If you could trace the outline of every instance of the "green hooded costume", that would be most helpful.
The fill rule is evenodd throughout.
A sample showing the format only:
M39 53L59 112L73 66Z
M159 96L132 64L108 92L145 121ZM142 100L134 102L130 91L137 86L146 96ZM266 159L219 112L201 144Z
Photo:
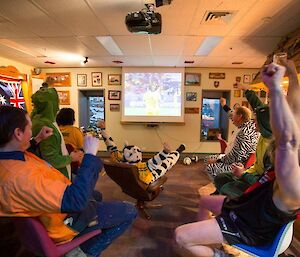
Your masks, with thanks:
M270 161L269 154L267 150L272 138L272 132L270 124L270 120L269 109L268 105L263 104L254 91L250 90L246 90L245 95L252 108L256 114L259 132L261 133L257 146L256 151L256 160L253 166L247 169L241 177L237 177L230 173L222 173L215 177L214 183L219 193L233 198L241 196L246 189L250 186L257 181L267 168L271 166Z
M47 126L53 129L53 135L46 139L40 142L36 154L41 158L50 163L53 167L57 169L68 178L70 178L70 164L72 160L67 151L61 134L55 120L57 113L59 109L59 99L56 90L53 88L42 88L32 95L32 103L34 104L34 108L31 115L32 125L32 130L33 136L37 135L43 126Z

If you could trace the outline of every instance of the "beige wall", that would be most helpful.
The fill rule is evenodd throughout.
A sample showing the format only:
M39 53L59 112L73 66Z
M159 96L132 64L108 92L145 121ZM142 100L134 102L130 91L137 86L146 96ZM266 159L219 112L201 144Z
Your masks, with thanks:
M78 122L78 90L80 89L77 85L77 74L87 74L87 82L88 86L81 89L97 89L91 86L91 72L102 72L103 85L101 88L105 89L105 107L106 111L105 115L107 128L110 132L118 146L122 148L125 141L140 146L143 151L148 152L159 151L162 147L163 142L169 142L174 148L183 142L187 147L186 152L205 153L217 153L221 150L218 142L200 142L200 114L185 114L185 125L167 124L161 124L156 128L151 128L147 127L143 124L127 124L125 125L120 123L121 117L121 112L110 112L109 107L110 103L121 103L121 101L114 101L108 100L107 94L109 89L117 90L121 90L121 86L114 86L108 85L107 78L109 74L122 74L122 68L107 68L73 68L51 69L43 69L43 72L71 72L72 87L63 87L57 88L63 90L70 90L71 94L71 106L76 112L76 118ZM185 102L185 107L201 107L202 89L211 90L232 90L230 104L240 103L246 99L242 97L237 98L233 96L233 85L236 76L251 75L257 73L257 69L228 69L206 68L187 68L185 72L197 73L201 73L201 86L185 86L185 92L197 92L197 102ZM219 80L221 85L216 89L214 86L214 80L209 78L209 72L225 72L227 77L223 80ZM229 134L234 128L230 123ZM103 142L99 150L105 150ZM77 121L75 125L80 125Z
M78 105L78 90L80 89L77 85L77 74L87 74L87 87L81 88L85 90L91 89L95 90L97 88L91 86L91 72L102 72L103 85L102 87L105 91L105 105L106 113L105 113L107 128L109 130L118 146L122 148L125 141L140 146L143 151L148 152L159 151L162 147L162 142L169 142L174 148L183 142L187 147L186 152L205 153L218 153L220 150L219 143L215 142L200 142L200 114L185 114L185 125L167 124L161 124L156 128L149 128L142 124L132 125L125 125L120 123L121 116L121 112L110 112L109 107L110 103L121 103L121 101L114 101L108 100L107 94L109 89L117 90L121 90L121 86L114 86L108 85L107 78L109 74L122 74L122 68L104 67L106 68L70 68L48 69L43 69L42 73L51 72L70 72L72 87L59 87L58 90L70 90L71 105L69 106L75 110L76 114L76 121L75 125L79 126L78 121L79 106ZM236 76L251 75L258 71L255 69L228 69L206 68L186 68L186 72L195 73L201 73L201 86L185 86L185 92L198 92L197 101L185 102L185 107L201 107L202 89L211 90L232 90L230 104L240 103L246 99L242 97L237 98L233 96L233 85ZM25 73L29 75L32 68L31 66L26 65L0 57L0 65L6 66L11 65L15 66L20 72ZM214 88L214 80L209 78L209 72L225 72L227 77L223 80L219 80L221 85L218 88ZM102 142L99 150L106 150ZM229 133L233 130L232 124L230 124Z
M0 57L0 66L13 66L18 69L20 73L23 73L28 75L31 74L31 70L34 68L32 66L26 65L19 62L13 61L9 59L2 57Z

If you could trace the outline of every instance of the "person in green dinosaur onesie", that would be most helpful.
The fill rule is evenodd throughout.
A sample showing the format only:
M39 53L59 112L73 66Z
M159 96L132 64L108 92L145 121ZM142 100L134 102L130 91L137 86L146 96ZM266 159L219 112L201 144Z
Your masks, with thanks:
M79 151L75 151L68 154L63 138L59 129L56 123L56 115L59 109L59 100L57 92L54 88L41 87L37 92L32 95L32 101L34 108L31 115L32 125L32 130L33 136L37 135L43 126L49 127L53 129L53 134L48 138L40 143L35 153L41 158L50 163L53 167L57 169L68 178L71 179L71 174L70 163L73 161L81 161L83 156L83 152Z
M255 114L256 126L260 134L256 150L256 160L253 166L247 169L245 169L243 165L232 164L232 173L224 173L217 175L214 179L214 183L219 194L226 195L232 197L237 197L242 195L244 191L259 179L263 173L271 167L269 154L267 150L270 143L272 139L272 132L270 124L269 106L263 103L258 97L254 91L250 90L250 87L246 85L238 84L239 89L245 90L245 95L253 110Z

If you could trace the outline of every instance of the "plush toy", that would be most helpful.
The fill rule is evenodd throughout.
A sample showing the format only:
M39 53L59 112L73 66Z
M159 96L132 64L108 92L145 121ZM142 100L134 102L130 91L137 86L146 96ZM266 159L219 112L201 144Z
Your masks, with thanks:
M176 164L180 156L180 153L185 150L185 146L183 144L178 147L175 151L171 151L171 150L168 144L164 143L164 147L162 151L157 154L146 162L142 162L142 153L139 147L132 145L125 145L122 152L118 150L118 149L112 138L105 129L105 125L104 121L99 121L97 125L100 129L100 133L106 145L108 151L110 152L112 160L115 162L122 162L135 165L138 167L139 173L139 179L145 183L149 184L154 181L161 177Z

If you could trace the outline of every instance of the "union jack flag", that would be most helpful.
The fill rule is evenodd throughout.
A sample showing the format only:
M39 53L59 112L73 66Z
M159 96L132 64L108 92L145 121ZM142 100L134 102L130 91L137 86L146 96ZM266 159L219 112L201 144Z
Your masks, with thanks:
M11 80L6 80L0 79L0 105L12 105L12 106L20 108L25 109L25 101L20 81Z

